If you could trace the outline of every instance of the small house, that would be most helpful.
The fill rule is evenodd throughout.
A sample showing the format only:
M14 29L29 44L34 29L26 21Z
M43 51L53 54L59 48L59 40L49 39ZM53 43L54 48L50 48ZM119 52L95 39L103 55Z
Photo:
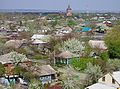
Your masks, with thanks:
M57 72L49 65L44 65L40 66L36 65L37 66L31 67L31 69L33 72L33 74L39 76L39 79L38 80L44 84L46 83L50 83L56 79L56 76Z
M84 89L120 89L120 71L114 71L116 72L111 71L109 72L102 77L98 80L98 83L92 85L87 87L87 88Z
M60 65L59 64L65 65L70 64L71 64L71 60L72 58L76 58L79 57L79 56L68 51L67 51L60 53L56 58L56 64Z

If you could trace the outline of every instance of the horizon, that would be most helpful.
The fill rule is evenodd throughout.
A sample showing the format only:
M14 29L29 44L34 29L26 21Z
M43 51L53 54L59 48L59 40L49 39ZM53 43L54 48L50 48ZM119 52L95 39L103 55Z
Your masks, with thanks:
M75 1L71 0L59 0L61 1L55 0L50 0L52 1L46 0L35 0L37 1L31 0L22 0L18 1L14 0L0 0L0 9L14 9L12 10L18 9L22 9L27 10L25 9L33 10L31 9L38 10L55 10L59 11L62 10L66 10L66 9L70 3L70 5L73 11L75 10L79 10L94 11L103 11L114 12L112 11L116 12L120 12L120 5L119 7L120 0L98 0L100 1L95 0L89 1L91 0L73 0Z

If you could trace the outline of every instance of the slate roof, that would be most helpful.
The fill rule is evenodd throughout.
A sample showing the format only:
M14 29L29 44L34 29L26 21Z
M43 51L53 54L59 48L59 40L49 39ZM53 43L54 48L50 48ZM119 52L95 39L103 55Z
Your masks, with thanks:
M88 42L91 47L94 48L107 49L106 44L105 46L105 41L101 40L89 40L89 42Z
M116 71L114 72L112 72L114 73L110 75L120 84L120 71Z
M68 51L66 51L61 53L57 56L61 58L66 58L66 59L75 57L79 57L79 56Z
M33 72L33 74L40 76L51 75L52 74L56 74L56 71L49 65L44 65L40 66L36 65L37 66L31 67L31 69Z
M96 83L92 85L85 88L86 89L116 89L120 87L117 87L103 83Z

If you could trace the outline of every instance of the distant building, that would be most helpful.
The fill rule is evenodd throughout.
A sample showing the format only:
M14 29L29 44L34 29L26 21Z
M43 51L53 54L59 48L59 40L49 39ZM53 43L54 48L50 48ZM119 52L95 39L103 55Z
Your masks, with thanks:
M72 10L69 4L66 12L66 16L72 16Z
M66 14L60 11L59 14L61 18L67 17L71 17L72 15L72 10L69 4L68 7L66 11Z

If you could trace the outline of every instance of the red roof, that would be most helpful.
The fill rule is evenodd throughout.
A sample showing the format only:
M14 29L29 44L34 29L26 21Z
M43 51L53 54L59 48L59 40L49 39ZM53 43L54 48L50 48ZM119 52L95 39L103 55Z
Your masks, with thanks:
M52 86L46 89L63 89L57 86Z

